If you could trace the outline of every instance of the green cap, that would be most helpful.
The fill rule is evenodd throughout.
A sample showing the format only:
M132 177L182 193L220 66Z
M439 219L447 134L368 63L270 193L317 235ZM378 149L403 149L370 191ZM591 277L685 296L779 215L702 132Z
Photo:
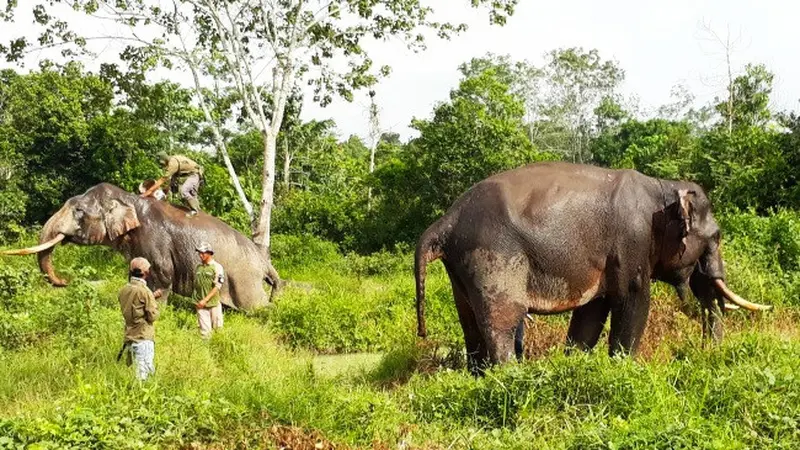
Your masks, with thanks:
M159 161L166 161L169 159L169 155L164 151L160 151L157 155Z

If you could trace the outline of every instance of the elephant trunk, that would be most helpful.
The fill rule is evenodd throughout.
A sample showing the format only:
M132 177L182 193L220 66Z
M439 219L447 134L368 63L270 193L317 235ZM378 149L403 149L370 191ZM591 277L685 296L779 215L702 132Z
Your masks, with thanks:
M40 270L45 274L52 285L58 287L63 287L67 285L66 281L57 276L54 270L51 257L54 249L54 244L38 252L38 262ZM48 220L43 228L40 238L40 243L52 242L60 236L62 240L64 235L56 230L60 215L62 215L60 211Z
M55 218L58 214L50 218L44 227L38 245L21 249L8 250L0 252L0 254L17 256L24 255L37 254L40 269L47 277L51 284L59 287L66 286L66 282L55 274L52 264L51 257L54 247L66 237L64 233L57 231Z

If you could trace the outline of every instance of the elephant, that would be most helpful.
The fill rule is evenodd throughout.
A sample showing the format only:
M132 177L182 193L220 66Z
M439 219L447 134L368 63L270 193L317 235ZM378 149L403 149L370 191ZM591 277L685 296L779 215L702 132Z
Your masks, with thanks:
M200 242L207 241L215 251L214 257L225 269L226 279L221 291L222 303L236 309L247 310L266 305L280 286L280 277L270 261L253 242L220 220L203 212L193 217L186 217L186 210L167 202L150 197L144 198L107 183L100 183L88 189L85 193L71 198L43 225L38 246L3 252L12 255L38 254L39 267L53 286L65 286L67 282L56 275L51 259L54 248L59 242L83 245L107 245L122 253L128 261L136 257L143 257L152 263L150 281L151 289L162 289L165 302L171 292L190 297L193 287L194 269L200 262L195 249ZM272 287L270 298L265 295L264 280Z
M661 280L674 286L683 301L690 290L698 298L703 314L703 337L722 340L722 312L726 307L733 309L765 310L771 307L752 303L735 294L727 285L720 249L721 230L712 214L711 203L702 188L695 183L654 178L634 170L610 169L584 164L548 161L536 163L498 173L481 181L462 194L443 215L420 235L415 254L416 306L419 337L427 337L424 313L426 269L428 263L441 258L449 278L466 345L468 369L476 375L488 367L511 359L514 336L526 313L545 315L572 311L567 338L568 348L593 349L610 313L609 354L635 355L649 316L651 280Z

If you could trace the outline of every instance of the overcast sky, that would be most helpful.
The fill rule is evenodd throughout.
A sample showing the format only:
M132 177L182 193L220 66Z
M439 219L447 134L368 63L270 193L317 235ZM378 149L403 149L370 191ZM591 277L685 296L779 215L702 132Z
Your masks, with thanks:
M541 64L543 53L556 48L580 46L586 49L597 48L603 58L616 60L626 72L623 94L636 94L644 111L668 102L670 89L677 83L684 83L696 95L698 104L704 104L717 95L724 95L724 51L703 31L702 24L707 22L723 39L730 28L731 38L739 38L732 55L734 69L740 71L747 62L764 63L776 76L772 107L777 110L798 109L800 96L800 50L797 19L800 15L800 3L787 0L673 0L669 1L637 0L569 0L553 1L521 0L515 14L504 27L490 26L485 12L468 8L468 0L436 0L436 10L440 18L469 24L469 30L450 41L431 40L427 51L416 55L396 41L368 46L376 63L392 65L393 73L376 88L382 129L399 133L405 139L414 133L408 126L411 119L429 117L436 103L447 99L449 92L458 82L457 66L471 58L491 52ZM354 133L365 137L368 133L367 96L361 92L353 103L337 101L325 108L309 104L304 107L304 118L334 118L341 138ZM27 22L10 25L0 24L0 39L5 40L31 27ZM107 48L100 58L116 56L114 48Z

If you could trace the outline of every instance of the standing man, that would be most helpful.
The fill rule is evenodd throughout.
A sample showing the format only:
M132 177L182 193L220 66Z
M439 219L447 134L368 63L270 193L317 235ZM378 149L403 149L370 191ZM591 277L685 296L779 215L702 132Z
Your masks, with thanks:
M191 212L187 214L187 217L191 217L197 214L200 209L198 194L203 169L199 164L187 157L182 155L174 155L170 156L162 150L158 155L159 160L164 168L164 175L160 178L141 195L141 197L148 197L159 188L162 184L168 180L175 185L179 184L179 179L183 178L184 180L180 188L181 196L191 209Z
M129 281L121 290L118 297L125 322L125 330L123 351L129 349L135 362L137 379L144 381L155 371L154 364L154 337L155 333L154 324L158 316L158 308L155 298L160 297L162 293L159 288L155 293L150 290L146 283L150 269L150 264L145 258L137 257L130 262Z
M208 243L204 242L195 248L199 255L201 262L196 268L195 272L193 296L198 315L198 320L201 336L205 339L209 338L213 329L221 328L223 324L222 306L220 296L220 290L224 282L224 271L222 266L213 259L214 251Z

